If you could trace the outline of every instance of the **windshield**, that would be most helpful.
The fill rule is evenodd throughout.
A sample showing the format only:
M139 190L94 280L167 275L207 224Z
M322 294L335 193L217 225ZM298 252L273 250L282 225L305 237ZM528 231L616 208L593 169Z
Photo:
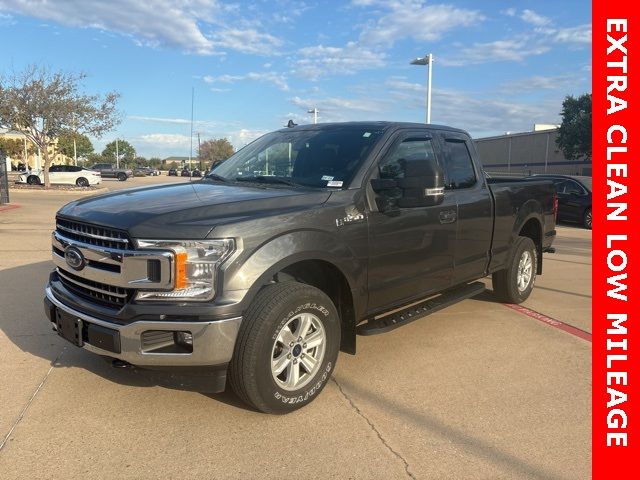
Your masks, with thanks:
M376 130L361 127L342 127L338 128L284 131L273 132L262 137L242 149L211 171L211 178L222 177L227 180L238 181L252 181L271 184L280 183L325 188L339 188L346 187L357 169L367 156L382 134L382 129Z

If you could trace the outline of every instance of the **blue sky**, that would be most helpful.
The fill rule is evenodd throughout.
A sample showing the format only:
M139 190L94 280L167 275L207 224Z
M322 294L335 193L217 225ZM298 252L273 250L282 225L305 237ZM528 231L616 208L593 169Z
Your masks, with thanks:
M532 129L533 123L558 123L563 96L591 92L591 3L586 1L484 1L354 0L350 2L325 2L277 0L232 3L215 0L86 0L80 1L0 0L0 34L5 40L0 62L0 73L24 68L27 64L41 64L56 69L87 72L86 91L92 93L121 92L120 108L124 119L120 127L94 142L97 150L117 136L131 142L144 156L189 155L190 136L191 90L195 89L195 129L203 139L226 136L238 147L268 131L281 127L290 118L300 124L312 121L306 110L315 107L320 111L319 121L375 120L424 121L426 68L408 65L411 59L430 52L434 54L432 122L464 128L477 137Z

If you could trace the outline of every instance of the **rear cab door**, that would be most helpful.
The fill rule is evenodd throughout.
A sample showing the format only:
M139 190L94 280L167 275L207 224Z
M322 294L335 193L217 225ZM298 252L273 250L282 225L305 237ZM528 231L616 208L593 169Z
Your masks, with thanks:
M453 283L457 284L481 278L488 268L493 230L493 202L475 147L469 136L460 132L440 130L437 135L441 145L443 161L442 165L445 175L445 192L454 198L457 207L456 238L454 261Z

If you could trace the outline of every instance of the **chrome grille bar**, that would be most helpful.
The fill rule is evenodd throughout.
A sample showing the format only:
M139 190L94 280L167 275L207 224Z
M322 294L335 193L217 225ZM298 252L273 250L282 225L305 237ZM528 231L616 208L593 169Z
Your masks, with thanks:
M74 279L64 273L63 269L57 268L57 272L60 277L83 288L91 290L101 294L126 299L127 295L126 293L119 293L114 291L106 290L92 286L84 282L79 281Z

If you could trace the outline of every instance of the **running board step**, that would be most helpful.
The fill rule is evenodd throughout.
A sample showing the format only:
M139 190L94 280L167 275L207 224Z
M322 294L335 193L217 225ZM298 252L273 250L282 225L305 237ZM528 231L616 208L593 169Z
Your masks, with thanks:
M479 295L485 291L485 285L480 282L475 282L470 284L465 285L448 290L436 296L407 308L386 316L369 320L365 323L358 325L356 331L358 335L369 336L388 332L443 309L461 301Z

